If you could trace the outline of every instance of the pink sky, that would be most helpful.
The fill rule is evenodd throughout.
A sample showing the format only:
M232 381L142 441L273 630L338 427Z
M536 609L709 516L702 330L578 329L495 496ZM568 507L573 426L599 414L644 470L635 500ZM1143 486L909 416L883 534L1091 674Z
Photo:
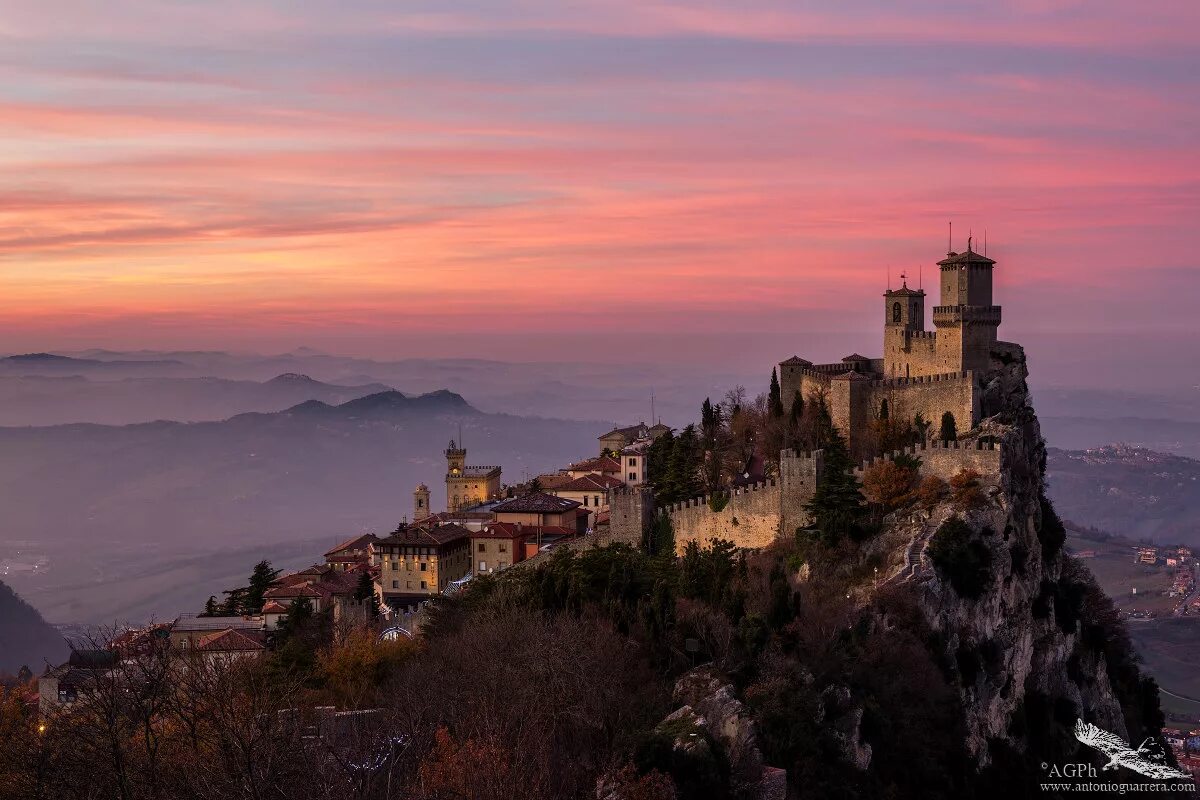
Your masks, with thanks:
M78 0L5 9L0 16L0 328L8 352L86 347L319 347L381 355L418 340L439 355L496 356L499 342L538 341L535 356L586 359L605 349L604 333L699 332L711 336L851 330L874 324L887 273L931 276L953 218L958 248L986 228L1010 335L1098 330L1194 332L1198 280L1194 230L1200 215L1200 6L1194 2L920 2L911 4L756 2L745 3L545 2L83 3Z

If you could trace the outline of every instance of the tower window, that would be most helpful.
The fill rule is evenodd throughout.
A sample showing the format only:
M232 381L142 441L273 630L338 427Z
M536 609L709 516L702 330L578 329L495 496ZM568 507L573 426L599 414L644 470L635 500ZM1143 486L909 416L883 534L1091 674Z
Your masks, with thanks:
M894 302L892 310L892 318L893 324L900 324L902 320L902 308L900 302Z

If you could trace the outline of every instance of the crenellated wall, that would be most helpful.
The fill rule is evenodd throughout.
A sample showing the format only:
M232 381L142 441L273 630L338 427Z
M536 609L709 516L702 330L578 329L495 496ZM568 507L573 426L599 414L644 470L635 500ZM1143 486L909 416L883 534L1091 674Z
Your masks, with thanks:
M889 414L894 418L912 419L919 412L932 426L930 431L934 436L938 433L944 412L949 411L954 415L958 432L965 433L980 421L979 393L975 385L975 374L971 371L906 378L890 378L872 381L859 391L867 396L865 402L869 409L866 416L854 420L855 427L869 425L870 421L878 416L883 401L887 399Z
M936 441L927 444L917 445L865 461L853 471L860 480L866 468L874 464L893 459L901 454L919 458L921 462L918 472L921 476L934 475L948 482L952 477L965 469L973 469L987 482L998 480L1003 452L1000 445L976 440L963 442L955 441L944 442Z
M610 520L607 540L614 542L623 542L639 546L643 540L643 534L649 527L655 508L653 491L644 485L636 487L617 487L609 490L608 496Z
M718 495L718 502L728 497L724 507L719 511L712 511L709 495L666 506L663 511L669 515L674 529L676 552L682 555L689 541L694 541L702 547L708 546L711 540L717 538L729 540L740 548L762 548L773 542L779 534L781 517L780 486L776 481L768 481L737 489L726 495Z

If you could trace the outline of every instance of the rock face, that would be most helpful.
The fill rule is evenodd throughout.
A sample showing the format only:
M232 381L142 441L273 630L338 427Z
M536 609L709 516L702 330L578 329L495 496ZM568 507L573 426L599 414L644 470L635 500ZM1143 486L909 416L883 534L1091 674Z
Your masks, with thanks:
M720 761L728 765L728 782L734 796L774 800L786 797L786 770L766 766L759 746L756 725L749 711L735 695L733 684L715 667L707 665L692 670L680 677L674 689L674 700L681 705L658 725L658 730L671 732L673 749L677 752L700 758L708 757L714 749Z
M1109 682L1103 658L1087 655L1077 646L1079 633L1066 632L1056 620L1055 597L1048 597L1047 586L1057 586L1065 570L1061 546L1044 545L1049 512L1043 502L1045 450L1037 417L1028 401L1024 353L1006 350L1003 361L995 360L985 390L985 403L993 413L970 438L985 436L1002 444L1003 457L998 486L974 509L964 509L950 500L934 508L927 518L899 524L916 540L957 514L991 553L990 581L978 598L962 597L931 563L926 545L913 568L910 580L919 586L921 608L930 626L943 637L946 658L957 666L963 678L962 698L969 737L967 745L982 767L990 763L992 746L1001 741L1021 751L1020 735L1011 731L1028 692L1035 692L1061 704L1069 703L1075 713L1124 738L1128 738L1121 707Z

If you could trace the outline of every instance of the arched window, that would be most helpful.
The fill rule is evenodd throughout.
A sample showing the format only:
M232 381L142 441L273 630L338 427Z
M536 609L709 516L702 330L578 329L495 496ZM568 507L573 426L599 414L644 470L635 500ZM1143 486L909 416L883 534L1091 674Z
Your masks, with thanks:
M900 302L894 302L892 310L892 320L893 324L900 324L902 319L902 310Z

